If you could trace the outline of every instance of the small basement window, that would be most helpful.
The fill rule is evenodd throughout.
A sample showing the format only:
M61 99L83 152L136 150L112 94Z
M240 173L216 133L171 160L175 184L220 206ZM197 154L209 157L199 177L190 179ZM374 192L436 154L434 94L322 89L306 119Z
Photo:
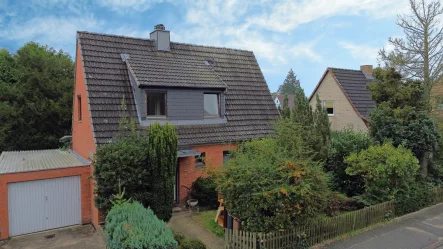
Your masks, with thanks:
M165 117L166 115L166 93L152 92L150 92L146 93L147 112L147 116L150 117Z
M205 93L204 96L204 116L207 117L216 117L220 116L220 107L219 94L213 93Z
M323 104L323 106L326 110L329 116L333 116L334 114L334 102L332 101L324 101Z
M81 95L79 94L77 95L77 99L78 115L78 120L79 122L82 121L82 108Z

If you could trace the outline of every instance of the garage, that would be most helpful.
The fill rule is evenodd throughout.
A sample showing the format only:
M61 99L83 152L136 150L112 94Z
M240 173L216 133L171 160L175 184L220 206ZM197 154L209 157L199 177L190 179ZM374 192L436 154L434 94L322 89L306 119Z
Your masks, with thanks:
M75 153L71 151L54 150L3 152L0 157L0 238L4 239L10 237L54 229L69 226L90 223L91 217L91 184L89 179L90 175L90 162L81 158Z

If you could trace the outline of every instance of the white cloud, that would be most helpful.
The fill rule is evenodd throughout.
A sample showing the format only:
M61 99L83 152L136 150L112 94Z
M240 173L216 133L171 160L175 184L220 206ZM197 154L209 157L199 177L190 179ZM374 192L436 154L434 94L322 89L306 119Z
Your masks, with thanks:
M98 0L98 4L104 7L110 8L112 10L116 12L122 13L126 13L130 11L134 11L141 12L145 11L149 9L156 4L168 1L166 0Z
M252 17L248 18L248 24L271 30L282 32L287 32L296 28L300 25L312 22L317 20L339 15L359 15L364 13L375 18L380 18L392 16L405 12L408 8L407 0L362 0L358 1L352 0L337 0L333 1L327 0L304 0L300 1L288 0L273 4L270 10Z
M349 52L353 58L358 59L366 60L375 61L378 55L378 50L379 52L380 47L374 47L364 44L356 44L351 42L345 41L340 41L338 44Z
M15 23L9 24L7 28L0 31L0 38L3 39L26 42L32 40L44 43L47 43L53 46L63 45L75 41L76 31L83 30L93 31L98 29L103 23L90 16L61 18L53 16L46 17L36 17L23 23Z

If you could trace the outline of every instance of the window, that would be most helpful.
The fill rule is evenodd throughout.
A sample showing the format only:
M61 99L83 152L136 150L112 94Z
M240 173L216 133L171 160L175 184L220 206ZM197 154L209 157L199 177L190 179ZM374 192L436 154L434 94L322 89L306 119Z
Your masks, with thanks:
M147 116L151 116L156 117L166 116L166 93L158 93L148 92L146 94L147 112Z
M79 93L77 96L78 115L78 121L82 121L82 109L81 96Z
M223 151L223 166L227 166L228 161L232 158L232 154L231 151Z
M204 167L205 165L205 152L202 152L201 155L197 156L195 156L195 167Z
M204 115L207 117L218 117L220 112L219 103L219 94L209 93L205 93L204 96Z
M324 101L323 104L323 106L326 110L329 116L333 116L334 114L334 102L332 101Z

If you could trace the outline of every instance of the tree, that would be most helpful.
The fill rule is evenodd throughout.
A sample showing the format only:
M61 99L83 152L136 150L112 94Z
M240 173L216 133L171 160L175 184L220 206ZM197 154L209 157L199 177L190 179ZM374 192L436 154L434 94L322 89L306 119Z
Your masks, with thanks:
M426 104L423 86L419 81L408 79L403 79L401 75L392 68L384 69L377 68L374 73L376 80L368 86L371 92L371 97L376 103L376 107L370 112L370 132L375 141L381 144L387 141L392 141L394 146L398 146L402 144L411 150L416 157L420 159L421 171L423 176L427 176L427 170L430 154L436 150L440 135L435 125L426 110Z
M150 167L149 172L149 180L151 184L151 190L152 200L151 207L155 214L162 220L167 221L171 218L174 199L174 186L175 182L177 161L178 139L176 134L175 127L167 123L162 126L157 122L149 127L149 143L148 147L149 155L149 163Z
M289 104L288 95L285 95L282 108L281 107L280 113L282 117L289 118L291 113L291 111L289 107Z
M394 67L404 75L421 80L425 87L426 99L428 99L432 87L441 77L443 73L443 28L439 21L441 15L443 11L440 1L436 0L429 2L422 0L410 0L410 7L413 15L406 15L398 16L397 25L402 28L405 34L405 38L389 38L389 43L395 48L391 53L382 48L379 53L380 59L389 67Z
M300 82L296 77L298 76L296 76L291 68L286 77L282 85L280 85L278 91L276 92L280 95L294 95L300 88Z
M410 150L401 145L396 148L389 142L376 146L371 146L366 150L357 153L353 153L344 160L349 166L345 171L350 175L359 175L365 180L365 196L367 200L374 204L386 201L393 200L398 191L408 189L409 185L414 183L419 167L418 161Z
M26 44L15 53L11 54L5 50L0 50L0 151L7 150L18 150L47 149L59 147L59 138L71 133L72 105L72 100L74 77L74 64L69 55L62 51L57 51L50 47L31 42Z
M323 107L320 99L318 93L316 96L316 108L314 112L313 119L313 127L316 132L317 136L317 143L313 144L314 150L318 153L313 159L326 160L328 157L331 138L331 131L330 124L327 112Z

